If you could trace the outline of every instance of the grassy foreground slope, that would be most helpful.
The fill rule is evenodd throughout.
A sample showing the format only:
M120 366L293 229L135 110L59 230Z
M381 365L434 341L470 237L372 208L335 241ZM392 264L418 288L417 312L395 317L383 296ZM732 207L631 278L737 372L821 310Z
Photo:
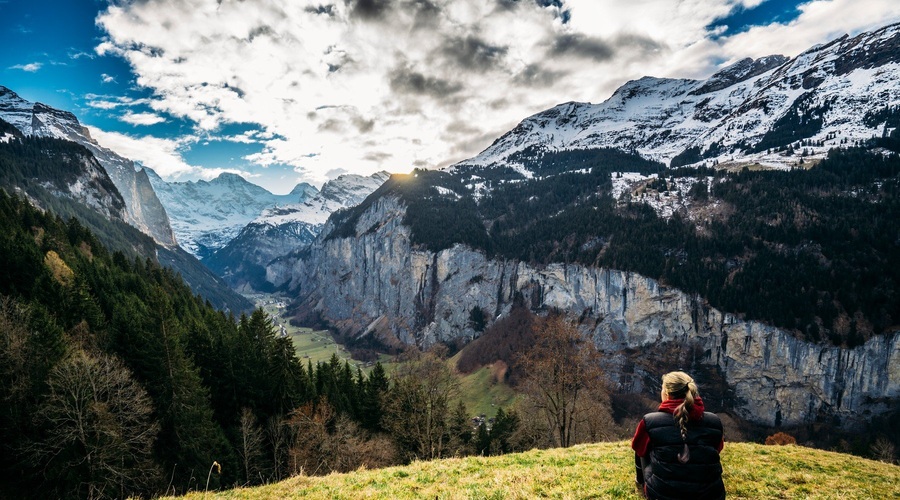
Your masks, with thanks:
M329 498L346 499L369 498L398 499L414 498L447 499L606 498L640 499L633 485L633 454L625 441L574 446L568 449L539 450L488 458L473 457L414 463L407 466L315 477L299 476L271 485L212 493L195 492L186 498ZM723 454L724 478L729 498L816 498L865 499L900 498L900 467L848 455L795 446L767 446L744 443L727 443Z

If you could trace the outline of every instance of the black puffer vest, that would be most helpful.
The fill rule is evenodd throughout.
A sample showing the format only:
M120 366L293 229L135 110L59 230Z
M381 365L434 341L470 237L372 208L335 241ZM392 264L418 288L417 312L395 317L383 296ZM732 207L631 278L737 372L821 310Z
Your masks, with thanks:
M725 491L722 479L722 469L717 448L723 437L721 420L714 414L706 412L700 420L689 421L687 425L687 442L690 452L690 460L684 464L680 463L677 457L683 451L685 442L682 438L679 427L671 413L655 412L644 416L645 427L650 437L649 461L643 460L643 469L647 495L651 499L679 499L716 500L725 498Z

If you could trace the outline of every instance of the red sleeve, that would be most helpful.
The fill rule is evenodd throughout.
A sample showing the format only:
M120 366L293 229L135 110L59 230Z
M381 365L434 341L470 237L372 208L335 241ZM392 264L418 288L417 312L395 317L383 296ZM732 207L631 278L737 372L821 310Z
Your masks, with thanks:
M643 457L647 454L650 442L650 437L648 432L647 432L645 423L643 419L641 419L638 425L631 443L631 447L639 457Z

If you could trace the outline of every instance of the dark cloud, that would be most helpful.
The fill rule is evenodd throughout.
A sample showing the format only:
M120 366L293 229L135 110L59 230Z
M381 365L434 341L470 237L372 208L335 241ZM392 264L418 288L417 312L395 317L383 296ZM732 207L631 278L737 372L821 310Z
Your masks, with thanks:
M380 163L393 157L393 154L385 152L373 151L374 152L369 152L364 155L362 159L375 162Z
M317 127L318 131L323 132L331 132L340 133L344 132L346 128L344 122L340 120L333 118L328 118L321 122Z
M375 121L372 119L366 119L360 116L354 116L351 120L353 124L361 134L365 134L372 131L375 125Z
M335 5L331 4L326 5L309 6L304 9L306 12L318 15L326 15L330 17L334 16L336 12L335 9Z
M350 11L352 16L367 20L378 19L382 18L392 7L392 0L349 0Z
M412 28L415 30L436 26L437 21L441 14L441 8L435 4L428 0L412 0L407 9L414 9L415 13L414 22Z
M601 39L580 34L570 33L560 35L555 38L551 47L552 54L561 55L575 56L600 62L609 60L614 56L615 50L613 45Z
M395 11L401 11L405 14L415 13L412 28L414 30L435 26L435 22L441 13L441 7L429 0L344 0L348 7L351 17L368 21L378 21L383 20L390 21L394 16Z
M654 52L664 49L666 45L648 37L632 34L620 35L610 40L605 40L580 34L568 33L559 35L554 39L551 45L551 51L554 55L565 56L572 56L599 62L607 61L613 58L621 49L636 50L641 53Z
M467 121L455 120L446 126L445 131L448 135L460 135L467 136L482 132Z
M349 131L351 126L357 130L359 134L366 134L370 132L374 129L376 123L374 119L368 119L362 116L356 108L349 106L320 106L314 111L306 113L307 120L314 121L321 119L318 125L318 130L324 132L345 133Z
M485 71L500 65L508 51L508 47L492 45L472 34L463 38L455 38L448 40L440 51L456 65L465 69L477 71Z
M427 95L440 98L454 94L463 89L462 85L458 83L443 79L424 75L419 72L413 71L407 68L399 68L392 71L390 79L390 86L393 91L402 94L410 94Z
M252 42L256 38L260 36L270 36L274 34L274 30L270 26L266 25L260 25L249 32L247 39L248 42Z
M616 37L614 40L615 45L619 47L626 47L636 49L642 52L657 52L663 50L668 49L668 45L664 43L645 36L633 34L624 34Z
M568 74L566 72L550 70L544 68L539 64L529 64L513 77L513 82L519 85L530 87L551 87Z

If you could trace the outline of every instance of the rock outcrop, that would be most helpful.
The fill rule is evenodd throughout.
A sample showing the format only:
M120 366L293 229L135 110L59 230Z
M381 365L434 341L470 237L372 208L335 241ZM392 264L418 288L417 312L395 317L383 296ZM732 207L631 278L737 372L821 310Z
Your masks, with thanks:
M359 219L353 238L329 238L330 222L310 249L298 257L276 261L267 267L267 281L294 289L302 306L350 337L374 335L384 340L426 347L440 341L470 340L478 335L468 323L472 309L479 307L491 321L508 313L517 299L539 313L555 307L566 312L604 353L610 378L624 390L649 392L643 381L658 379L660 352L674 367L700 367L721 375L727 387L722 404L751 421L768 425L791 425L825 420L848 425L887 410L900 396L900 333L877 337L852 350L798 340L790 333L758 322L746 321L708 306L702 299L665 286L655 280L630 272L563 264L534 267L518 261L490 260L483 254L458 245L437 253L415 248L403 220L406 208L393 196L377 199Z

